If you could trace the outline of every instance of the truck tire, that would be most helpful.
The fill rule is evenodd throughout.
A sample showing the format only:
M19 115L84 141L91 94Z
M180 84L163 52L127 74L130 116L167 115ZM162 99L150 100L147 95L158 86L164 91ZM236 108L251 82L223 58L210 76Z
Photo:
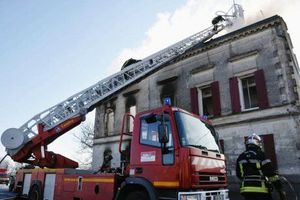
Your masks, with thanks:
M135 191L131 192L127 195L125 200L149 200L149 198L146 192L142 191Z
M42 195L42 191L40 187L41 186L34 184L36 185L32 185L29 191L28 198L30 200L41 200L43 199Z

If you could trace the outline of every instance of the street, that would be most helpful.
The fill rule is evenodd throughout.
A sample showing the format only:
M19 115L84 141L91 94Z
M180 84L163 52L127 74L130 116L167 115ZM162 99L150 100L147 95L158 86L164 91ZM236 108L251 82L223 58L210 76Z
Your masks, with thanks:
M4 184L0 184L0 200L6 200L13 199L14 196L15 198L15 194L11 192L8 191L8 186L7 186Z

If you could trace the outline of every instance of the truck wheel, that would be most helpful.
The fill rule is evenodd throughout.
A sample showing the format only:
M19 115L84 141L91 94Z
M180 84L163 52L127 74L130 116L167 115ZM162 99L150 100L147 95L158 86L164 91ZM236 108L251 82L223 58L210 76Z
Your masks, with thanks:
M126 196L126 200L149 200L149 198L146 192L140 191L135 191L130 193Z
M41 188L37 185L32 185L29 191L28 198L30 200L42 200L42 193Z

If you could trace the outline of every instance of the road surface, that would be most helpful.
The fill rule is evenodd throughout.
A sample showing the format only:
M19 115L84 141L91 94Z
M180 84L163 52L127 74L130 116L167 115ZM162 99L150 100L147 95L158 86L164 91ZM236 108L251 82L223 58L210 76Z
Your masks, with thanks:
M11 192L9 192L8 188L9 187L4 184L0 184L0 200L10 200L14 198L15 196L15 194Z

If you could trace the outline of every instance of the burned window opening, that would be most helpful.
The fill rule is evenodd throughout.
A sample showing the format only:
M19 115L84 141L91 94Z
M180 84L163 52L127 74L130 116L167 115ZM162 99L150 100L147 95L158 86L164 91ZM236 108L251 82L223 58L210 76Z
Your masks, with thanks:
M161 89L161 93L160 97L161 101L161 103L163 106L166 100L170 101L171 104L169 105L176 106L175 96L177 87L172 83L168 83L170 84L163 85Z
M131 114L129 115L135 116L137 111L136 106L136 100L135 96L131 95L129 95L126 100L125 107L126 105L126 109L125 112ZM126 128L126 132L128 132L128 133L133 131L133 120L130 116L130 118L128 118L126 124L127 124Z

